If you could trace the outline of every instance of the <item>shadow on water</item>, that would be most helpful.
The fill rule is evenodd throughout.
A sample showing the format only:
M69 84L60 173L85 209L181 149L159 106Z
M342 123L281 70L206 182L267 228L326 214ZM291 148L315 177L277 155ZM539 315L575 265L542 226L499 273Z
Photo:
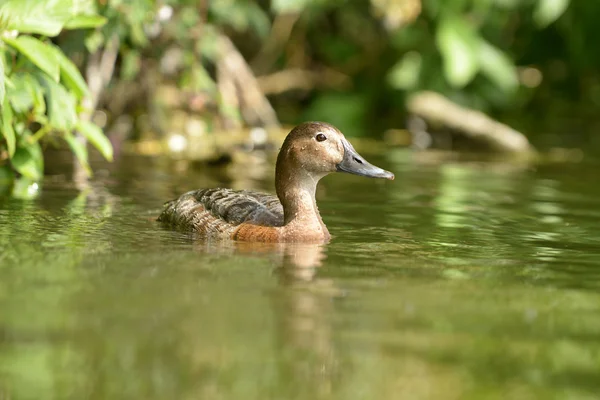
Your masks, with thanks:
M272 191L272 184L252 177L239 181L203 170L182 172L178 166L153 159L123 159L107 173L101 172L89 192L79 193L56 176L45 181L36 200L0 200L0 398L43 399L228 399L233 398L346 399L593 398L600 390L600 294L600 187L595 184L597 165L587 163L556 166L483 161L439 160L392 151L379 163L397 173L393 185L342 175L325 178L318 190L319 208L334 238L328 245L264 244L195 241L155 224L162 202L195 187L223 185Z

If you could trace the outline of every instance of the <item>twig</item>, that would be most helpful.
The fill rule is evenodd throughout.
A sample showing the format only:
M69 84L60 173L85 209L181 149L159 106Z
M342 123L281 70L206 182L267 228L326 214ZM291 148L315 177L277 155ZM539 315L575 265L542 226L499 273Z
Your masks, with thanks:
M229 70L225 61L225 56L217 62L217 86L220 96L220 102L223 106L221 112L221 118L223 122L223 128L226 130L236 129L241 127L241 122L238 116L231 115L233 112L239 110L240 106L235 82L233 74Z
M334 70L329 69L322 71L315 71L300 69L287 69L263 76L257 77L258 83L263 93L267 95L278 94L292 90L303 90L307 91L313 89L318 86L324 86L336 88L343 88L351 84L351 80L349 76Z
M120 44L118 35L114 34L110 39L103 50L99 50L90 56L86 69L86 80L88 84L89 94L82 102L84 111L80 115L80 119L84 121L90 121L101 97L102 93L112 78ZM88 177L87 173L76 157L73 157L74 167L73 179L77 186L81 188L87 187L87 183ZM86 138L77 131L76 139L85 146L87 142Z
M239 108L246 122L253 126L272 126L279 127L279 122L275 112L270 103L262 91L252 71L243 57L236 48L229 38L221 34L218 38L218 44L220 55L217 65L219 82L223 101L231 101L225 104L229 106L236 106L235 101L239 102ZM232 97L233 87L235 87L236 101Z
M81 115L81 119L89 120L97 106L102 93L112 78L118 53L120 41L118 35L114 34L108 42L103 51L98 51L91 55L86 70L86 80L91 93L84 101L84 106L85 110Z
M301 14L299 13L294 13L290 14L278 14L275 18L273 22L269 37L268 37L257 56L251 62L253 69L259 73L268 71L277 60L285 44L288 43L290 37L293 29Z

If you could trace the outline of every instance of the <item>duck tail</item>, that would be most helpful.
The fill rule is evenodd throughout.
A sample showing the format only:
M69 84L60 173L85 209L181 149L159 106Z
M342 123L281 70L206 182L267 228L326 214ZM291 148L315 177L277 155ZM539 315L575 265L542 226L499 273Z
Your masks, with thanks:
M177 199L166 202L162 212L157 219L157 221L169 226L185 231L191 231L195 228L193 223L195 212L200 204L194 195L197 192L188 192Z

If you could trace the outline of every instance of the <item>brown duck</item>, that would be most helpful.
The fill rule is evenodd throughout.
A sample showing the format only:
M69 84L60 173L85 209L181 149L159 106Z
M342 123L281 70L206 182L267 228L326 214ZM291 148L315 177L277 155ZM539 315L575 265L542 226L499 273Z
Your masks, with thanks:
M344 172L374 178L394 179L394 174L372 165L360 156L339 130L330 124L319 122L308 122L297 126L287 136L277 157L275 185L277 196L249 191L238 191L224 188L202 189L186 193L177 199L167 202L158 220L163 223L179 230L196 233L203 238L217 238L261 242L324 242L330 240L330 235L320 216L315 199L316 186L320 179L332 172Z

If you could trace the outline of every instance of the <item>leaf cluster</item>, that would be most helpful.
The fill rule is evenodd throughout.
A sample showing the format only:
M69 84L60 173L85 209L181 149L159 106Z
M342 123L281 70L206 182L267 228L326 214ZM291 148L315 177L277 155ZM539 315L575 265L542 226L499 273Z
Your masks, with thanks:
M91 173L88 162L88 153L84 142L76 139L77 131L85 137L108 159L112 158L111 144L98 126L81 117L84 107L84 101L89 94L88 86L79 69L50 39L69 29L92 29L105 24L106 19L95 12L95 2L87 0L6 0L0 6L0 128L0 167L11 172L3 176L17 175L31 181L37 181L42 178L44 169L42 150L40 143L42 139L51 141L62 140L66 142L87 172Z

